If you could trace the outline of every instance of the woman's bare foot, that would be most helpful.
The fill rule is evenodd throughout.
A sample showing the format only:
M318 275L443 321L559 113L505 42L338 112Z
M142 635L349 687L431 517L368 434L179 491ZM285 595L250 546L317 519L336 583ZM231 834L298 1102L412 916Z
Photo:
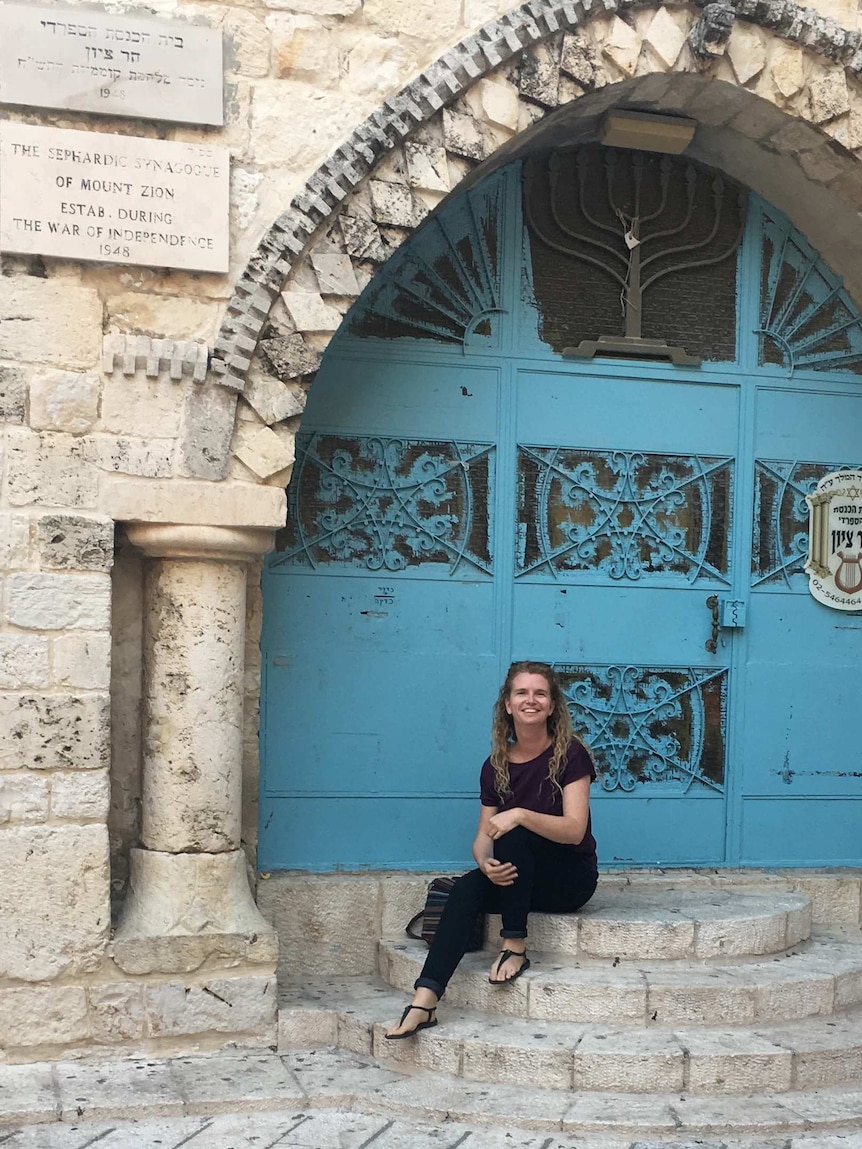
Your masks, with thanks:
M436 1010L438 999L432 990L421 986L415 993L411 1005L406 1008L399 1022L388 1030L384 1036L388 1039L407 1038L420 1030L437 1025Z
M489 976L489 981L493 984L504 984L514 980L529 968L530 964L529 960L526 956L526 943L524 939L504 939L505 947L492 965Z

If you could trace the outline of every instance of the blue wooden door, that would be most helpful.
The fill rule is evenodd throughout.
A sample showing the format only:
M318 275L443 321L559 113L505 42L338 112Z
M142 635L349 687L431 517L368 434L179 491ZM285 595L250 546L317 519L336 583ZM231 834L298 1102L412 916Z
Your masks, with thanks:
M800 556L805 528L799 499L831 465L853 463L862 422L858 318L828 272L805 270L812 255L786 222L752 198L744 243L714 293L732 299L731 335L706 332L720 354L696 367L649 360L572 359L561 355L550 312L567 317L536 251L543 238L525 226L520 165L490 177L436 215L376 277L332 343L311 392L289 494L289 523L265 569L260 864L263 869L450 868L466 863L476 820L478 768L487 751L491 704L510 660L539 657L558 666L575 720L598 759L594 820L602 862L609 864L858 864L862 851L851 828L860 781L832 767L841 750L840 722L822 730L849 702L848 669L862 652L859 619L831 613L808 596ZM570 306L591 314L594 283L580 269ZM672 328L677 309L669 299L664 309Z

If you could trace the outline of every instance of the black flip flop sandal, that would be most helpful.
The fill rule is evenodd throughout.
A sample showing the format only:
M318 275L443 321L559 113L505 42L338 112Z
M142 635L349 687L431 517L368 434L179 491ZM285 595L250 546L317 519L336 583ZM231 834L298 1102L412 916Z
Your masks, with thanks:
M497 963L496 971L498 974L502 966L509 958L515 957L519 957L523 958L523 962L520 968L511 976L507 978L495 980L489 976L489 983L493 985L505 985L515 980L530 968L531 963L525 952L521 953L504 949L501 953Z
M438 1024L436 1017L432 1017L436 1010L436 1007L423 1007L416 1005L408 1005L404 1010L400 1018L399 1025L403 1023L408 1014L412 1010L418 1010L428 1014L428 1020L419 1023L411 1030L401 1033L384 1035L386 1040L397 1040L409 1038L414 1036L421 1030L434 1027Z

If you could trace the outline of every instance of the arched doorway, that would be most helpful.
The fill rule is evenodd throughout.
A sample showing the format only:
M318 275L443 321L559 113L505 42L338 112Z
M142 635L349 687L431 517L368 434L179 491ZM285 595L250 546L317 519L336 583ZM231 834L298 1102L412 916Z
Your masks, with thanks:
M327 351L306 411L289 498L289 525L265 571L260 865L264 868L451 868L465 862L475 822L477 769L486 752L489 707L509 660L531 656L559 666L576 721L601 767L594 816L603 863L682 865L831 865L862 862L854 824L862 781L842 764L845 716L853 712L852 670L862 651L862 619L836 615L810 599L802 569L807 521L804 494L825 471L860 461L862 324L839 283L779 212L702 168L682 160L590 147L535 157L502 169L442 207L369 285ZM600 335L618 338L613 346L591 346ZM635 259L642 296L632 290Z

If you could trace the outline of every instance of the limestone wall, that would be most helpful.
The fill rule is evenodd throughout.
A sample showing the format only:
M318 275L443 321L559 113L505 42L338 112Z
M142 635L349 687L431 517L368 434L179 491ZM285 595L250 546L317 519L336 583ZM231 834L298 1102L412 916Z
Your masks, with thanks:
M5 107L3 116L31 123L223 145L231 149L231 271L225 276L4 256L0 286L0 569L0 712L0 1057L19 1058L107 1043L126 1049L269 1041L272 1035L274 950L222 941L204 951L168 940L159 954L112 947L109 886L122 893L140 826L141 640L145 610L141 554L123 546L113 574L115 523L170 522L270 528L279 524L306 388L341 317L381 263L476 165L515 145L523 132L588 93L628 94L660 110L687 111L709 127L700 155L710 163L742 166L763 193L795 194L800 227L828 216L825 258L862 268L856 211L862 204L856 166L862 143L859 49L828 25L800 18L769 28L758 5L732 26L711 55L697 56L690 45L703 15L698 7L674 6L581 14L581 27L519 40L511 27L448 60L451 47L510 6L498 0L240 0L233 4L153 0L149 12L222 28L226 50L226 127L220 130ZM451 104L417 125L387 112L357 180L302 193L315 170L361 122L442 56L429 92ZM247 607L242 834L252 852L255 839L260 604L257 567L250 568ZM820 9L854 32L859 18L850 0L821 0ZM222 370L206 372L207 355L221 328ZM293 225L268 229L302 192ZM257 251L241 292L234 288ZM492 40L506 57L494 66ZM518 18L529 27L529 4Z

